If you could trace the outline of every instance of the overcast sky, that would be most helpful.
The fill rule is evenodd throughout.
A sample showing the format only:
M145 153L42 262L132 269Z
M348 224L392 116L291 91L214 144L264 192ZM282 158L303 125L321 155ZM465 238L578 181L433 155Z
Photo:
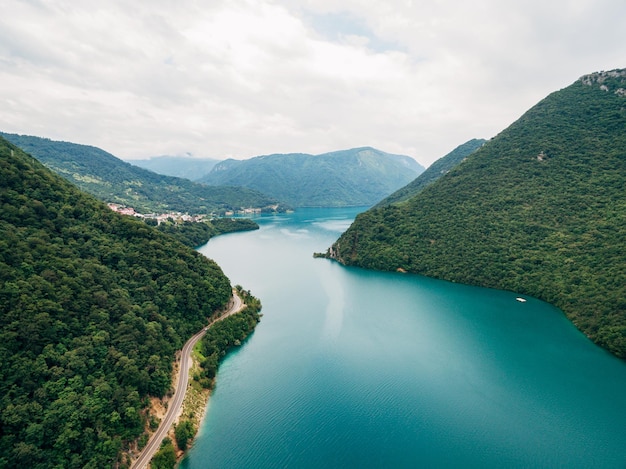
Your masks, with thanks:
M190 153L199 157L242 159L262 154L296 152L317 153L370 145L386 152L407 154L426 166L471 138L492 138L549 93L569 85L586 73L626 67L626 0L384 0L212 0L208 1L48 0L4 0L0 20L0 130L97 146L123 159Z

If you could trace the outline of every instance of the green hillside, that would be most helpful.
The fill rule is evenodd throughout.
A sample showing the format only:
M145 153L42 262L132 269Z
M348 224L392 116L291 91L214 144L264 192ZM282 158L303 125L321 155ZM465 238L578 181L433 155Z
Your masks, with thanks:
M346 264L384 270L403 270L458 282L510 290L538 297L558 306L589 337L618 356L626 357L626 70L589 74L568 87L545 98L509 127L436 182L405 203L372 210L360 215L329 251L331 255Z
M122 450L144 432L148 396L162 396L170 389L173 355L191 335L201 329L213 313L226 304L231 294L230 282L214 262L140 221L116 214L90 195L84 193L0 137L0 361L0 468L97 468L116 467Z
M106 202L113 202L130 206L141 213L177 211L192 213L209 213L250 207L265 208L277 203L276 199L263 195L257 191L238 187L209 187L176 177L160 175L148 170L131 165L100 149L95 147L51 140L37 137L0 133L5 138L36 158L48 167L85 191Z
M214 159L176 156L160 156L147 159L135 160L126 160L130 164L147 169L159 174L188 179L194 181L199 179L210 172L213 167L221 160Z
M156 229L173 237L184 244L189 247L196 248L208 242L212 237L224 234L245 231L252 231L260 228L258 224L249 218L235 218L226 217L198 222L194 222L186 221L181 223L166 221L157 225Z
M380 207L394 203L399 203L409 199L434 182L453 168L459 164L472 153L482 146L486 141L483 139L473 139L457 147L449 153L436 161L414 180L405 186L384 199L375 206Z
M411 158L406 156L388 154L372 148L366 147L317 155L299 154L277 154L257 157L246 160L227 160L216 165L211 172L198 181L216 185L233 185L237 184L260 191L295 207L327 207L372 205L406 184L423 172L424 168Z

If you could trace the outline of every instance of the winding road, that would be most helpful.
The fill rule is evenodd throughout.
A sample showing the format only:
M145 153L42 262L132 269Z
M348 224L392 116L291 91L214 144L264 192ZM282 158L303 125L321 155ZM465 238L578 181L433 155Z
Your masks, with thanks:
M192 365L191 352L195 345L212 325L216 322L241 311L245 305L237 293L233 290L232 302L228 310L212 320L208 325L189 339L185 344L182 349L177 383L172 400L169 402L167 412L160 424L157 430L150 439L138 458L131 466L132 469L143 469L147 467L150 461L160 447L162 441L167 434L174 421L180 413L189 382L189 371Z

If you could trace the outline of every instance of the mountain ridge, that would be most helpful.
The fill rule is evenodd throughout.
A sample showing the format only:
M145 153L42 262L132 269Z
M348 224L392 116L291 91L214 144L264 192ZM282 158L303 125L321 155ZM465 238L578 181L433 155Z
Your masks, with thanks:
M104 201L117 203L130 206L143 213L176 211L194 213L208 213L242 209L251 207L262 208L274 206L280 202L252 189L221 186L217 187L194 183L186 179L157 174L152 171L132 165L99 148L92 146L52 140L46 138L0 132L2 136L38 159L45 165L82 189Z
M463 144L458 146L449 153L435 161L422 173L414 180L387 197L377 204L376 208L394 203L400 203L407 200L448 172L453 168L459 164L472 153L482 146L487 141L483 139L473 139Z
M295 207L318 206L349 206L372 205L413 179L425 169L413 159L407 156L390 154L370 147L359 147L354 149L336 151L315 155L303 153L291 153L262 155L246 160L237 160L229 159L217 164L209 174L198 181L214 184L239 184L266 193Z

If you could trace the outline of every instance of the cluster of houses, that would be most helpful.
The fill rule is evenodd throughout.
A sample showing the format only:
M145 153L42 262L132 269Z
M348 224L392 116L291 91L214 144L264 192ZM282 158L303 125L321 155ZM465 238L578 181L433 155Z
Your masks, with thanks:
M151 219L156 220L158 224L166 221L169 219L179 222L185 221L196 222L200 222L206 219L206 215L200 215L192 216L187 214L183 214L179 212L175 212L159 214L152 213L150 214L142 214L137 212L131 207L127 207L123 205L112 203L107 203L108 207L115 212L125 215L133 216L144 219Z
M232 216L236 214L239 215L246 215L259 214L263 211L262 210L261 208L246 208L246 209L235 211L229 210L231 211L227 211L223 214L226 216Z
M152 213L150 214L142 214L135 211L134 208L114 203L107 203L108 207L115 212L125 215L133 216L144 219L152 219L157 221L157 225L170 219L176 222L190 221L191 222L200 222L206 219L208 215L198 215L192 216L188 214L183 214L179 212L175 212L159 214ZM246 215L260 214L263 210L260 208L247 208L236 211L226 211L223 216Z

